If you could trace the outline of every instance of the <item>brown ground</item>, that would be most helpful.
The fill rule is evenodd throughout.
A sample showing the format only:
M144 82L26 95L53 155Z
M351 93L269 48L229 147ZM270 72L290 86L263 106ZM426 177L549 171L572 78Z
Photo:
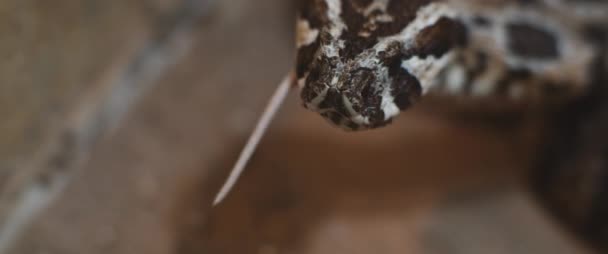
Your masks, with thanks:
M528 130L520 126L495 126L449 121L440 115L419 109L405 114L394 124L386 129L362 133L344 133L329 126L319 117L302 109L295 94L291 96L236 188L218 208L210 209L210 200L227 173L271 90L291 65L291 6L282 0L234 1L218 1L218 12L202 22L195 50L168 74L132 114L123 127L102 142L59 200L36 222L14 253L119 254L270 253L453 253L474 254L503 253L580 253L570 239L555 230L518 183L533 151Z

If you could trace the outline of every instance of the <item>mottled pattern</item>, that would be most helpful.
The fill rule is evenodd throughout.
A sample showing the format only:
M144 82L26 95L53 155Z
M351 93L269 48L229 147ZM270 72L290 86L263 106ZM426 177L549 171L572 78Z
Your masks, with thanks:
M421 57L442 59L451 48L464 43L466 35L464 26L459 22L450 18L453 14L447 6L430 1L350 1L329 0L325 1L305 1L301 8L298 24L298 44L297 77L305 107L318 112L333 123L349 130L354 130L379 127L385 125L402 110L410 106L425 90L424 85L416 74L403 67L404 61ZM438 72L439 68L429 65L429 70ZM454 28L454 33L446 33L441 31ZM443 39L433 40L437 36Z
M570 1L509 1L353 0L303 0L299 9L297 44L298 49L296 71L304 107L317 112L334 124L348 130L359 130L384 126L394 117L417 101L420 96L429 92L470 97L501 97L512 100L538 101L549 100L553 97L568 97L580 94L590 83L589 73L581 70L589 70L596 48L583 38L580 32L582 24L589 19L601 19L603 4L594 2L581 4Z

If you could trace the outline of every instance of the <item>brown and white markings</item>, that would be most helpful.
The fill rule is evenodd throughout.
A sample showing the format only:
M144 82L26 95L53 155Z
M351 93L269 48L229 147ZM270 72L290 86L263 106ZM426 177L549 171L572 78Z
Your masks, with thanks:
M572 178L571 175L597 176L597 166L586 168L566 167L561 162L576 161L586 157L585 149L578 150L570 145L577 144L593 148L593 157L608 161L608 138L593 139L596 135L586 133L582 126L596 122L608 113L607 94L608 1L599 0L406 0L300 0L297 21L297 59L294 73L283 82L267 108L225 184L215 199L214 205L222 200L235 182L285 95L291 82L297 84L305 107L318 113L332 123L346 130L362 130L384 126L424 95L433 93L473 100L500 98L502 102L507 101L541 103L559 101L564 102L556 124L555 137L569 137L562 141L551 143L547 147L567 147L568 149L549 149L534 184L546 203L571 224L576 224L575 209L552 197L569 190L568 186L588 185L602 192L593 193L593 200L607 201L605 184L608 180L608 167L600 167L602 181L589 181L589 177ZM608 206L588 203L582 214L593 214L600 218ZM603 236L591 239L598 245L608 237L608 226L600 227ZM577 231L588 232L587 227L599 231L587 220L585 226ZM578 181L567 186L563 185L565 179ZM586 194L575 194L579 201L585 200Z
M565 15L567 7L554 1L468 1L392 0L309 0L301 2L297 25L297 81L305 107L317 112L334 124L349 130L358 130L384 126L401 111L408 108L421 96L430 92L473 97L503 97L522 100L542 100L549 96L575 95L588 85L590 77L585 70L590 68L595 48L579 34L580 20Z

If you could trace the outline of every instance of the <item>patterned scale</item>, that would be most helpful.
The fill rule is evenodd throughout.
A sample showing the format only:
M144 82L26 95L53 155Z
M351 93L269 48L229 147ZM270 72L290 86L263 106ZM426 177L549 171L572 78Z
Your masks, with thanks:
M599 49L582 34L587 21L601 20L608 5L602 2L594 1L511 1L351 0L309 0L301 2L297 25L297 42L298 52L296 71L302 99L306 108L317 112L334 124L349 130L359 130L385 126L401 111L408 108L422 95L430 93L478 98L497 97L513 100L539 101L580 96L590 84L592 78L589 72Z

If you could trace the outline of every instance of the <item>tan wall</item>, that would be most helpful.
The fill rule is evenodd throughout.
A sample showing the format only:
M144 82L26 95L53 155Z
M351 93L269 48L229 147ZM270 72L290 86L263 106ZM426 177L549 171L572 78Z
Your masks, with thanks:
M147 87L144 81L151 76L142 65L142 59L153 57L169 58L176 53L163 45L171 42L172 31L187 24L204 8L192 8L207 1L167 0L79 0L35 1L7 0L0 3L0 227L0 251L8 233L2 233L6 228L7 216L12 216L33 188L50 184L59 176L68 177L74 165L86 156L89 147L120 120L120 116ZM18 226L17 219L11 218L10 222Z

